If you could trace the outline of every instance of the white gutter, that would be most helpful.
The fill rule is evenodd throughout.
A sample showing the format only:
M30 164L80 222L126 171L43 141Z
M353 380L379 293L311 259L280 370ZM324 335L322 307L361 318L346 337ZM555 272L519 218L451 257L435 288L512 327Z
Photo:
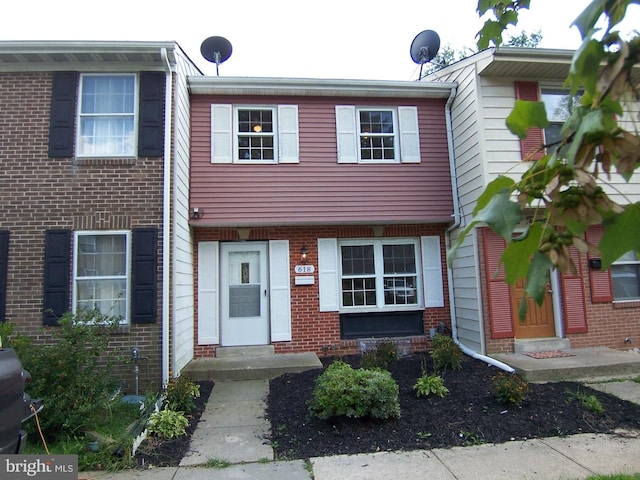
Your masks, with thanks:
M169 359L170 303L170 249L171 243L170 239L171 203L171 167L172 95L172 69L168 57L167 48L162 47L160 53L166 66L165 89L165 117L163 189L162 248L162 381L165 386L169 380Z
M450 95L446 103L445 110L448 146L454 211L454 223L445 231L445 242L446 250L449 251L451 244L451 233L461 225L460 205L459 204L457 179L454 150L453 145L453 136L451 114L451 107L456 95L456 87L452 87ZM515 373L514 369L508 365L495 359L479 353L464 345L458 338L455 302L452 269L447 265L447 272L449 295L449 303L452 331L452 338L462 352L471 357L488 363L510 373Z

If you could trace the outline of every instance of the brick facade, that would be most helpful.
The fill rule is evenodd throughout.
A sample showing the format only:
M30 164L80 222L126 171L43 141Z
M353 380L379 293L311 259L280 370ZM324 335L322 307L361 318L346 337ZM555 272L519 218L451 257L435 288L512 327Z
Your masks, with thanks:
M51 72L36 73L0 73L0 162L2 166L0 196L0 230L9 231L8 282L6 296L6 320L16 325L18 332L32 336L36 342L48 342L50 334L42 329L43 301L43 264L45 231L49 229L87 230L129 230L135 227L154 227L158 229L158 259L161 258L162 232L163 158L101 159L82 162L72 158L47 158L52 77ZM132 346L139 346L142 356L148 358L152 381L157 388L161 379L161 325L159 317L155 323L140 325L130 324L114 337L111 345L112 353L123 357L119 374L132 388L132 366L127 363ZM157 269L158 292L161 288L162 274L160 260ZM146 389L146 375L140 374L140 387ZM159 295L157 311L161 311Z
M440 235L443 262L445 258L444 241L444 231L446 227L442 225L395 225L383 227L355 226L338 226L278 227L260 227L248 229L216 228L195 228L195 242L208 241L240 241L239 230L244 230L248 235L247 240L275 240L288 239L290 255L291 312L292 340L288 342L274 342L276 353L305 352L311 351L322 354L340 355L358 352L359 342L355 340L341 340L339 316L338 312L319 312L318 262L317 238L373 238L383 228L382 237L416 237L428 235ZM444 281L445 307L425 309L423 317L425 332L437 327L442 322L450 329L451 325L448 296L448 289L445 276ZM300 250L305 245L309 251L308 264L316 266L314 285L295 285L294 280L293 266L300 263ZM430 344L427 334L423 337L411 337L412 350L425 350ZM197 345L196 339L195 357L215 356L215 347L210 345ZM198 327L196 310L196 332ZM195 291L197 296L198 287L196 283ZM198 279L197 270L194 277Z

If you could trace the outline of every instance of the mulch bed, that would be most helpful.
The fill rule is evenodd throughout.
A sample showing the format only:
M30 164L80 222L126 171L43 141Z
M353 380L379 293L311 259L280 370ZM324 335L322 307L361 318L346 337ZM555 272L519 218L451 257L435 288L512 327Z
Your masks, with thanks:
M315 382L320 370L284 375L271 381L267 414L272 426L272 440L278 459L292 459L341 454L351 454L383 451L440 448L487 443L502 443L508 441L596 432L611 432L617 429L640 429L640 405L625 401L574 382L562 382L530 385L531 390L521 407L498 404L494 397L491 378L501 370L465 356L461 370L443 372L444 384L451 392L443 398L432 396L417 398L412 387L422 374L421 365L426 364L428 373L433 373L429 355L415 355L396 361L389 369L393 377L399 383L401 418L382 422L369 419L335 418L327 421L309 417L307 401L311 398ZM605 409L603 414L597 415L588 410L575 396L579 393L595 396ZM345 359L356 367L359 361L356 356Z

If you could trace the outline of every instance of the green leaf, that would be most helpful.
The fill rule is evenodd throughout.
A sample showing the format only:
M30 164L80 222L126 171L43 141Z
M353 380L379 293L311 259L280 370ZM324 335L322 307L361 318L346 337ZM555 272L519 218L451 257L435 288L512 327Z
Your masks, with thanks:
M516 100L515 105L512 111L506 119L506 124L510 131L521 139L526 138L528 129L532 127L546 128L549 124L546 113L544 102L539 102L520 100Z
M475 207L473 213L474 216L487 205L494 196L499 193L505 191L511 191L515 183L514 179L501 175L489 183L478 199Z
M599 245L602 256L602 270L606 270L614 262L627 252L632 251L640 252L640 235L638 235L640 224L640 202L627 205L623 213L609 217L603 221L604 232Z
M613 116L602 109L592 109L587 111L582 117L582 121L577 125L577 129L575 135L567 152L567 159L570 165L574 165L575 156L585 142L595 143L600 141L606 134L614 130L618 126Z
M604 3L600 0L593 0L574 21L571 25L576 26L579 30L583 39L587 36L588 32L594 29L596 23L604 11Z
M536 250L532 258L527 276L525 291L525 296L521 301L519 308L519 316L520 320L524 320L527 312L527 307L526 296L530 296L539 306L543 303L550 279L550 272L553 266L552 262L543 254Z
M515 183L513 180L505 176L499 176L488 184L484 191L479 197L473 212L474 217L472 220L461 233L456 242L449 250L447 253L447 261L450 267L452 265L458 249L463 243L466 236L473 227L482 221L475 217L485 208L498 193L505 193L508 195Z
M574 54L567 81L570 82L572 95L583 85L586 92L595 97L594 93L596 88L600 66L606 55L603 44L595 40L589 40L584 42Z
M504 264L505 272L505 281L510 284L514 284L518 280L526 277L529 267L529 259L533 256L540 244L543 232L543 227L540 223L536 222L528 228L526 235L522 235L519 239L508 243L507 247L503 253L500 261Z
M502 44L502 33L506 27L499 22L492 20L487 20L480 31L476 34L478 50L482 50L486 49L492 40L496 46Z

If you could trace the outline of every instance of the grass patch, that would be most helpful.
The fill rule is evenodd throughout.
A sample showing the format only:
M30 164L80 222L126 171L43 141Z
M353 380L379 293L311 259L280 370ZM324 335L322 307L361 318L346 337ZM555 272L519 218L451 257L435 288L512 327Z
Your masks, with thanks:
M116 471L130 468L133 462L131 452L133 437L139 432L133 433L133 427L141 417L139 405L124 403L118 398L113 401L109 408L104 411L104 415L96 420L90 431L80 432L72 436L63 436L50 443L45 436L49 454L73 454L78 455L78 466L81 471L94 470ZM47 453L38 431L34 428L30 432L22 454L42 455ZM97 442L97 450L91 452L88 448L89 442ZM30 426L35 426L35 421L31 420ZM46 415L46 409L39 416Z
M636 473L634 474L622 474L602 475L590 476L585 480L640 480L640 473Z
M211 458L206 461L204 465L205 468L222 469L227 468L232 465L231 464L230 462L222 459Z

